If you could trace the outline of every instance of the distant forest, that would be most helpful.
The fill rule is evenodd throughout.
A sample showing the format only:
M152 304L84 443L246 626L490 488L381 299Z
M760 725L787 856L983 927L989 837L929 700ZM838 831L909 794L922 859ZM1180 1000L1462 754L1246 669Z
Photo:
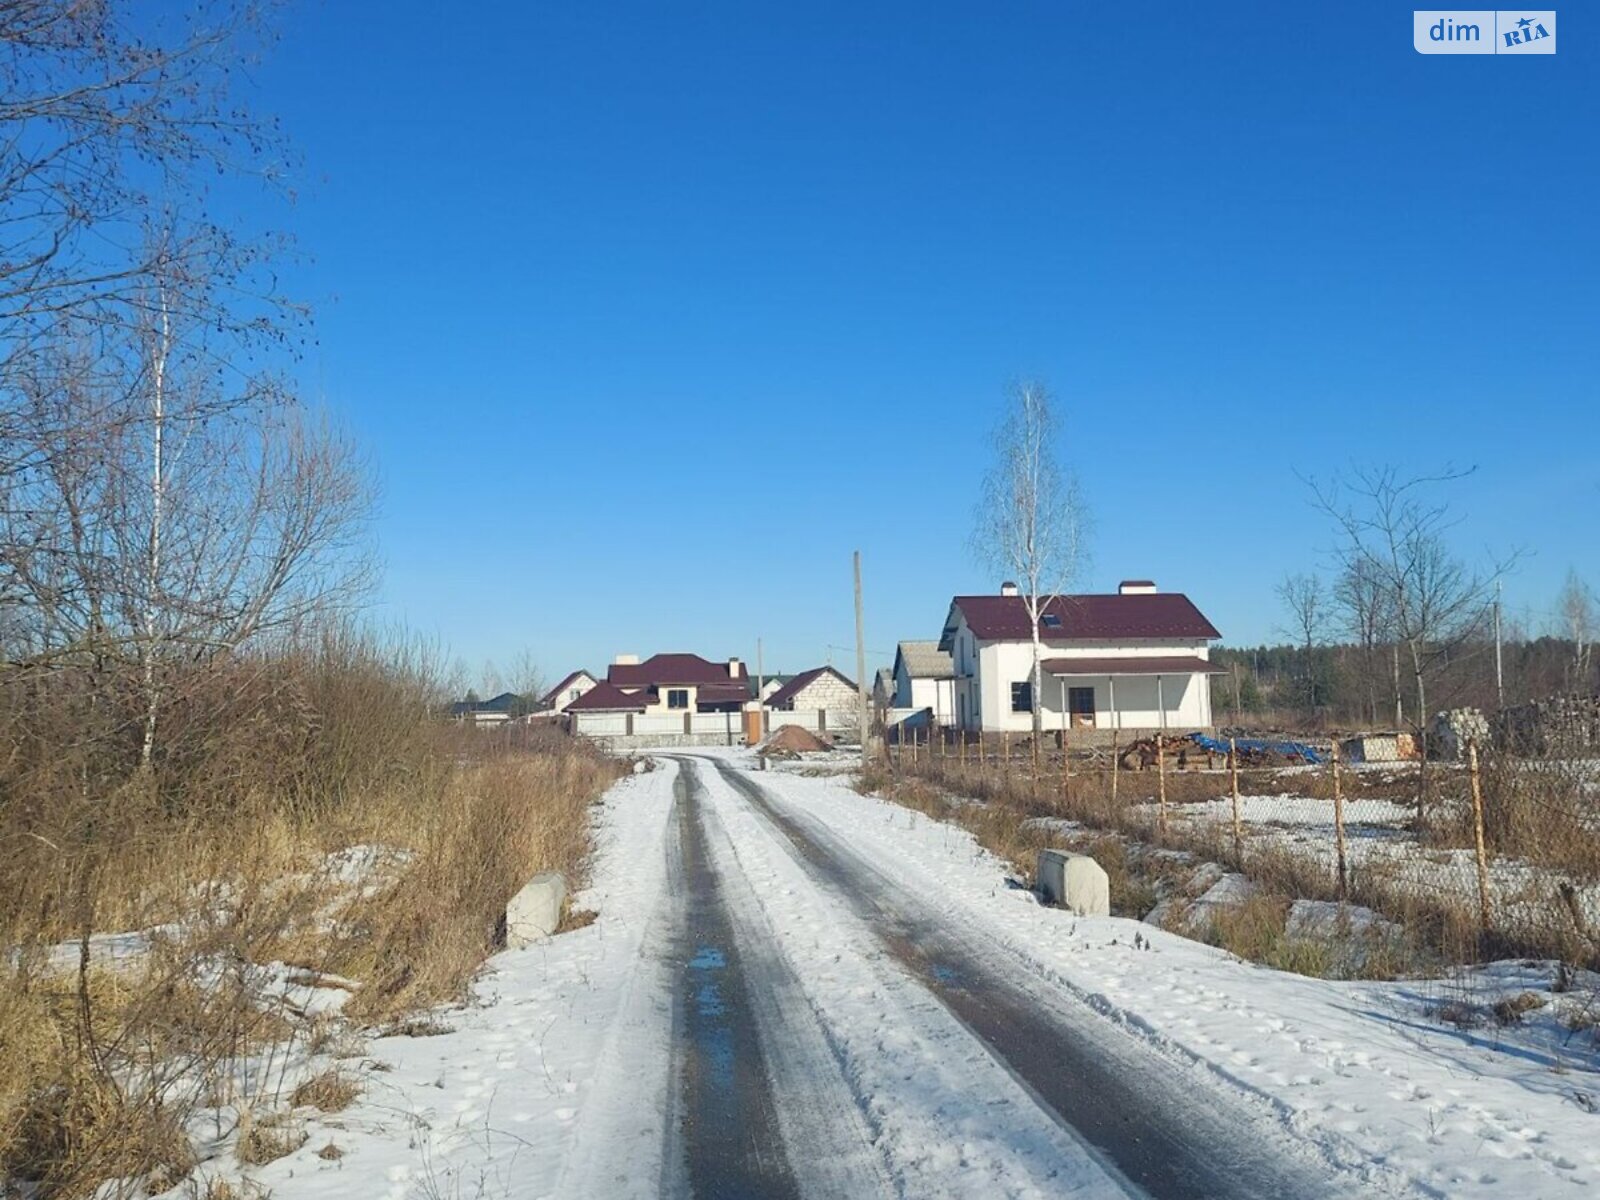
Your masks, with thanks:
M1274 723L1320 727L1407 728L1418 722L1407 650L1398 644L1366 646L1344 643L1301 646L1285 644L1216 649L1211 658L1229 672L1214 678L1211 692L1216 723L1254 724L1267 717ZM1505 641L1501 649L1504 704L1512 705L1557 694L1594 693L1599 683L1589 645L1566 638L1546 636ZM1492 713L1498 706L1493 639L1473 640L1446 649L1428 684L1427 701L1432 712L1471 705Z

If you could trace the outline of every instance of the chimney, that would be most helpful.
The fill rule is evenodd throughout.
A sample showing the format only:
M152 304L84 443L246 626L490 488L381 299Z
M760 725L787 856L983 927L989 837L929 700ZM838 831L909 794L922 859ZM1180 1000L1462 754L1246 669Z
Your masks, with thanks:
M618 653L614 659L614 665L638 665L639 659L638 654L624 654Z
M730 657L728 661L728 669L730 678L738 679L740 674L741 660L737 657Z
M1008 580L1002 583L1000 587L1000 595L1012 597L1019 595L1018 585L1013 581Z
M1119 595L1155 594L1157 590L1155 583L1149 580L1123 580L1119 585Z

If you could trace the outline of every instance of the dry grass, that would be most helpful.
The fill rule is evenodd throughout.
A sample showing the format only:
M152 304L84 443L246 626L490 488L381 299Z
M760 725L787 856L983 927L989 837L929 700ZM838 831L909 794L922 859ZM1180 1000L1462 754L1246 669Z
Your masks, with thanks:
M331 1069L310 1078L296 1086L290 1096L289 1104L293 1107L313 1107L323 1112L341 1112L360 1096L362 1089L358 1082L339 1070Z
M1111 801L1109 774L1075 765L1072 779L1063 779L1059 757L1044 756L1042 777L1035 781L1025 761L979 763L924 756L915 763L879 763L861 775L861 788L968 829L986 847L1015 866L1019 875L1030 881L1040 847L1057 846L1093 855L1108 871L1113 914L1141 919L1162 899L1174 895L1200 862L1210 861L1245 873L1259 885L1258 897L1194 933L1250 961L1317 977L1389 978L1435 972L1440 961L1470 961L1483 951L1472 912L1452 897L1393 887L1379 874L1352 876L1348 899L1375 907L1407 929L1408 938L1289 937L1286 917L1293 898L1340 900L1339 884L1326 867L1283 846L1245 843L1242 856L1227 827L1211 823L1171 821L1163 832L1151 807L1161 788L1155 771L1119 772L1116 802ZM1228 790L1226 773L1195 771L1168 774L1165 797L1173 812L1186 803L1216 800ZM1344 794L1401 798L1414 792L1414 781L1403 771L1346 773ZM1260 769L1243 775L1240 790L1248 794L1308 793L1321 774Z
M84 708L66 675L26 681L0 674L0 971L0 1180L27 1180L43 1197L86 1197L110 1179L143 1179L151 1192L173 1185L194 1166L182 1123L197 1104L231 1104L262 1117L242 1123L236 1141L241 1161L264 1162L298 1148L305 1133L271 1116L285 1101L335 1111L355 1098L359 1085L335 1071L300 1083L288 1064L308 1051L331 1054L348 1035L271 990L250 964L293 963L304 986L331 986L329 974L353 981L347 1011L359 1021L426 1030L425 1007L462 996L493 944L496 919L510 895L537 870L559 869L581 884L591 801L616 777L617 767L563 737L529 747L447 728L433 718L436 692L425 666L386 646L330 635L305 649L285 648L273 657L197 668L163 714L164 750L148 772L129 759L127 739L79 737ZM167 927L143 952L102 966L98 946L82 971L51 948L87 935ZM329 869L329 853L356 845L398 850L359 885Z

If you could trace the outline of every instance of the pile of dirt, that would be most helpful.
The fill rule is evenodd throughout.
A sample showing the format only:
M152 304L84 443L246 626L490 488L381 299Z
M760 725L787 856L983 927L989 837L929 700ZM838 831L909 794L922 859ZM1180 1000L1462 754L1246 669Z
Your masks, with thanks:
M759 748L761 753L771 756L791 755L831 750L831 745L813 733L797 725L785 725L769 735Z

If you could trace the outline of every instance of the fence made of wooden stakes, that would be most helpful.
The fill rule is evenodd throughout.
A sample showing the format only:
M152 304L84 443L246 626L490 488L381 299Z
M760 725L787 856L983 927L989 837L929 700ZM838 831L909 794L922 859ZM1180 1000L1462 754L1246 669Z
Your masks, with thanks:
M1316 747L1314 761L1255 763L1227 736L1200 742L1179 734L1047 730L1036 743L1030 734L985 733L926 726L906 731L886 752L889 768L986 803L1010 803L1031 816L1062 818L1219 862L1294 898L1325 899L1367 906L1394 921L1477 942L1484 952L1548 955L1587 965L1600 965L1600 762L1514 757L1468 741L1458 762L1354 762L1326 739Z

